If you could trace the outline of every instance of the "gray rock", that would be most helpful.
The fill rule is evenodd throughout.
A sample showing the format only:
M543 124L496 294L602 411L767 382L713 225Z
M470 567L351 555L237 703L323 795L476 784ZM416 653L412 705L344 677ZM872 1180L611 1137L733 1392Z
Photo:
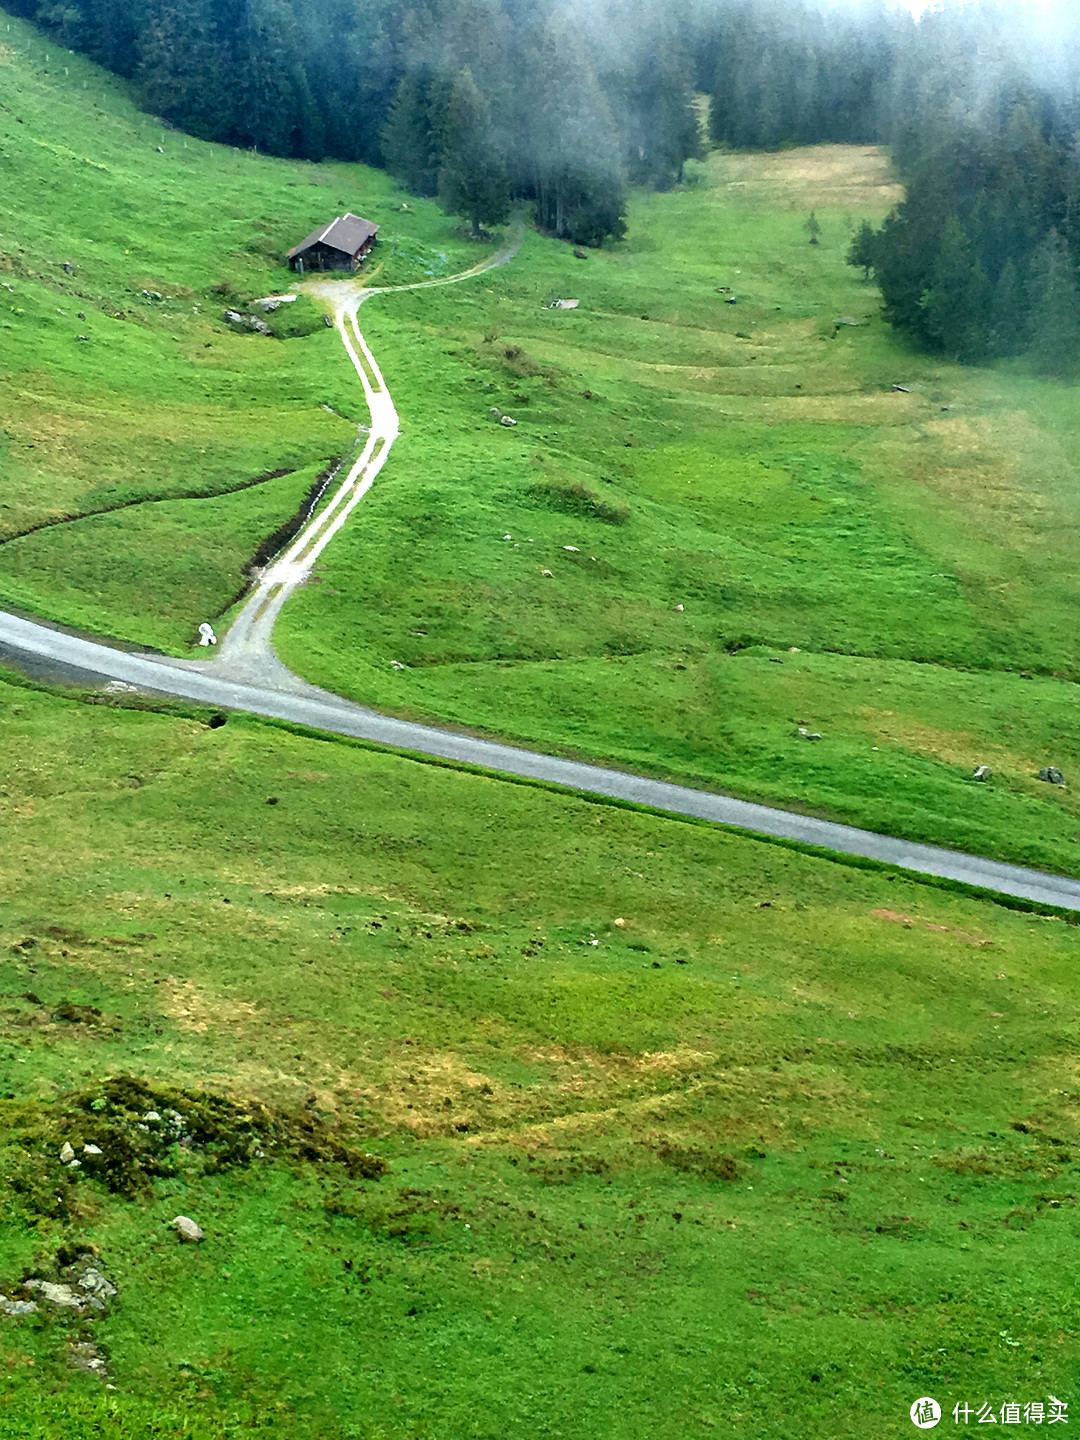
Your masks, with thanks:
M112 1297L118 1293L117 1288L110 1282L97 1269L91 1268L86 1270L78 1283L81 1289L91 1296L103 1301Z
M35 1301L12 1300L0 1294L0 1312L12 1316L20 1316L32 1314L37 1312L38 1307Z
M801 737L809 741L821 741L824 737L819 733L810 731L807 727L800 726L797 731Z
M1060 769L1053 767L1045 767L1039 771L1039 779L1052 785L1063 786L1065 782L1064 776Z
M60 1151L59 1158L63 1164L68 1164L75 1159L75 1152L70 1142L65 1141Z
M992 769L988 766L984 765L980 765L975 768L973 775L973 780L981 782L986 782L992 779Z
M62 262L61 268L67 275L73 275L74 271L74 266L69 262Z
M513 418L507 415L502 415L500 422L501 425L507 427L512 427L516 426L518 422Z
M77 1342L70 1346L69 1353L72 1364L79 1370L104 1378L107 1374L107 1366L104 1358L92 1342Z
M200 1226L190 1218L185 1216L177 1216L170 1222L176 1230L182 1242L190 1243L198 1243L204 1239L204 1233Z
M77 1295L69 1285L50 1282L38 1279L31 1279L25 1282L25 1288L40 1294L46 1301L61 1308L67 1308L80 1311L86 1306L88 1297Z
M244 319L243 315L236 311L232 310L225 310L223 319L230 324L240 324L244 323Z

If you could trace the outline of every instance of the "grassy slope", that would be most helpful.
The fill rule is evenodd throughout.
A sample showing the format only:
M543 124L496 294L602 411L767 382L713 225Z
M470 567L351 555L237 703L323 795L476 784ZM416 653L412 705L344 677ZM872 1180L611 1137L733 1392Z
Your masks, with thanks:
M567 248L531 235L520 259L479 286L371 301L362 318L403 414L404 438L362 513L322 559L319 583L292 601L277 634L284 658L319 683L402 713L436 717L689 780L804 806L881 829L1080 872L1080 800L1037 782L1039 767L1080 763L1076 694L1076 570L1067 551L1075 528L1077 437L1068 388L998 371L967 370L904 353L876 316L877 292L843 264L852 221L880 213L896 197L878 152L827 148L777 157L712 157L706 189L635 197L628 244L579 262ZM630 518L622 526L552 508L550 490L578 482ZM821 246L811 249L803 225L812 204L825 225ZM574 313L542 309L552 294L582 298ZM520 422L506 431L488 417L493 402ZM993 787L971 784L978 763L995 768ZM799 723L826 735L815 747L798 738ZM866 322L836 331L839 315Z
M280 342L229 331L218 285L247 298L275 293L294 278L279 265L283 251L322 219L349 208L391 225L379 257L385 275L408 279L477 256L433 205L398 210L395 187L384 175L358 166L289 164L184 138L136 110L117 83L17 22L0 18L0 327L0 600L96 631L177 650L190 644L197 622L227 606L239 588L257 543L296 510L316 472L350 450L365 414L351 368L329 330ZM85 516L133 499L222 494L282 468L291 478L222 498L171 500L168 509L130 507L102 521L76 520L3 544L43 521Z
M1068 1398L1077 1370L1077 1219L1076 928L699 828L284 732L242 718L214 731L195 720L92 707L2 686L0 768L0 1090L7 1122L35 1096L45 1116L64 1093L125 1071L330 1116L391 1162L389 1177L364 1185L331 1164L273 1164L160 1179L142 1199L125 1200L82 1178L59 1217L35 1215L26 1188L27 1153L59 1190L58 1133L23 1150L0 1143L0 1283L47 1271L61 1242L93 1242L120 1295L109 1314L91 1322L0 1319L0 1433L23 1436L149 1435L249 1433L246 1420L291 1436L458 1437L827 1436L901 1433L911 1400ZM108 1357L110 1384L71 1371L66 1346L80 1338ZM207 1229L202 1248L179 1248L163 1224L180 1211ZM102 1011L91 1025L56 1020L63 1000Z

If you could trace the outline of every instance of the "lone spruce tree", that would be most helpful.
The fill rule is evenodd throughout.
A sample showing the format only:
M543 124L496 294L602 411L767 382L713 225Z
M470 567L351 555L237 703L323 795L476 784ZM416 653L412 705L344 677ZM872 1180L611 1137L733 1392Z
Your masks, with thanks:
M487 104L476 85L470 70L466 68L455 78L442 123L441 163L438 184L439 201L447 211L464 216L470 221L474 237L480 235L482 226L504 222L509 216L509 187L506 166L496 143Z

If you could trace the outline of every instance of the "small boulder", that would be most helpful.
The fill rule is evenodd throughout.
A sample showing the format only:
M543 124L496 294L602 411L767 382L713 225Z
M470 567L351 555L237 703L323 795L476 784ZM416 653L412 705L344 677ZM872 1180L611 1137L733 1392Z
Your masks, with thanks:
M503 415L500 420L500 424L505 427L512 427L516 426L518 422L512 417L507 415Z
M177 1215L170 1223L176 1231L181 1241L185 1243L198 1243L204 1239L204 1233L200 1226L191 1218Z
M30 1279L25 1282L25 1288L38 1293L48 1302L60 1308L82 1310L87 1302L85 1297L76 1295L70 1286L37 1279Z
M75 1159L75 1152L70 1142L65 1141L60 1151L60 1157L61 1163L68 1164Z
M1063 786L1065 782L1064 776L1061 770L1055 767L1045 767L1039 771L1039 779L1052 785Z
M806 740L815 742L823 740L823 736L817 732L813 732L807 727L799 726L798 731L799 735Z
M69 276L74 274L74 266L69 262L61 262L61 269Z
M978 765L973 772L973 780L980 782L987 782L991 780L993 772L989 766L983 765Z
M573 252L575 257L583 260L588 258L587 253L583 247L576 247Z
M38 1308L36 1302L10 1299L0 1294L0 1312L12 1316L23 1316L35 1313Z
M79 1281L80 1288L92 1298L102 1302L115 1296L118 1292L116 1287L98 1270L94 1268L88 1268Z

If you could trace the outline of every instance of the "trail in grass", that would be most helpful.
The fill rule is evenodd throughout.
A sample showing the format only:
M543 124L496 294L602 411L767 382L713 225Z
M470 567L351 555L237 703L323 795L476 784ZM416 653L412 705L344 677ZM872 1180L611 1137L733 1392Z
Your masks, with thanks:
M800 814L382 715L304 682L278 660L270 644L274 621L288 595L306 578L319 554L344 524L379 474L400 429L397 413L379 367L359 328L358 309L374 295L458 283L510 260L521 243L524 228L519 225L506 249L461 275L399 287L356 289L348 282L316 282L333 305L337 330L361 381L371 413L371 427L363 451L328 504L311 518L281 556L267 568L213 661L193 661L128 653L0 611L0 655L28 655L51 661L69 678L118 680L124 686L224 706L583 793L829 850L836 854L870 859L918 874L939 877L1046 906L1080 912L1080 881L896 838Z
M306 523L285 550L264 570L252 594L232 624L213 664L215 670L239 679L294 688L298 682L276 656L272 644L272 631L281 609L294 590L306 580L320 554L346 522L377 479L400 432L399 417L381 371L358 325L359 307L374 296L461 283L511 261L524 238L524 224L518 220L501 251L458 275L400 286L358 288L349 280L319 280L308 283L307 290L331 302L337 332L362 384L371 424L363 449L333 497Z

